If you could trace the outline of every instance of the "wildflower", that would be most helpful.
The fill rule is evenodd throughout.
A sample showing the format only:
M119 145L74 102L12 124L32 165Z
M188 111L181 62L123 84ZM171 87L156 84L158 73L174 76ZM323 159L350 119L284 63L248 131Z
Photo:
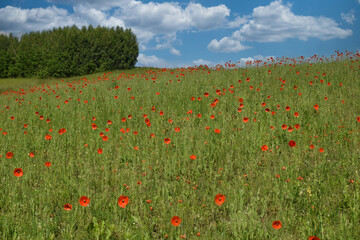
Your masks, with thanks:
M171 220L171 224L174 226L176 226L180 225L181 221L181 220L182 219L177 216L173 216Z
M7 152L6 154L6 158L11 159L13 157L13 153L11 152Z
M86 207L84 206L88 206L90 202L90 199L88 197L84 196L82 196L79 200L80 205Z
M118 200L118 204L121 208L125 208L129 201L129 198L126 196L121 195Z
M23 170L20 168L16 168L13 172L14 176L19 177L23 176Z
M272 227L275 229L280 229L282 227L281 222L282 221L275 221L272 223Z
M289 141L289 146L291 147L295 147L296 146L296 142L292 140Z
M217 194L215 198L215 203L219 206L221 206L225 201L225 197L226 199L225 195L219 194Z
M72 205L67 203L68 204L66 204L63 206L64 210L69 211L72 209Z

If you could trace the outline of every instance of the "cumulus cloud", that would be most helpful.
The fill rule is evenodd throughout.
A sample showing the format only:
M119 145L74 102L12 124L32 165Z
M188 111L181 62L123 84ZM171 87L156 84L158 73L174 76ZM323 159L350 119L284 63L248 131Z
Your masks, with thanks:
M155 56L154 55L148 56L141 53L140 53L137 60L138 60L137 64L136 64L137 66L146 67L169 67L169 63L168 65L165 60Z
M242 25L240 29L234 32L231 37L225 37L218 41L215 39L211 41L208 47L210 49L216 50L223 52L228 52L230 47L226 47L226 43L234 46L238 46L239 51L245 49L240 47L241 45L240 41L275 42L281 42L291 38L296 38L302 40L306 40L310 38L318 38L323 40L327 40L335 38L345 38L352 35L352 30L339 28L336 22L332 19L324 17L319 17L296 15L291 11L292 4L283 4L281 0L277 0L266 6L261 6L254 8L251 16L247 23Z
M198 60L194 60L192 63L197 66L204 65L210 66L217 65L211 61L206 60L202 59L196 59Z
M244 50L250 48L248 47L243 45L238 41L228 37L224 37L219 41L215 39L214 39L209 43L208 48L210 51L219 52L236 52Z
M354 10L351 10L349 13L345 14L346 13L341 13L341 18L345 21L350 24L354 24L353 23L356 19L355 17Z
M234 19L236 20L230 21L228 22L227 25L228 28L235 28L239 27L244 24L248 22L248 20L249 16L245 16L241 17L239 16Z
M171 48L170 51L171 54L179 56L181 55L180 51L174 48Z
M155 2L144 3L140 1L131 0L115 11L114 17L120 18L124 23L127 26L131 27L137 36L140 43L144 50L146 44L156 37L156 44L155 49L169 49L170 53L176 55L180 55L180 51L174 48L174 45L181 44L177 39L176 34L180 31L189 30L202 31L219 28L226 24L230 11L226 6L222 4L217 6L209 7L205 7L200 4L191 2L184 8L179 3L175 2L153 3Z
M0 29L5 32L11 32L16 35L20 35L26 32L33 31L37 31L61 26L72 25L78 22L69 17L67 10L58 8L54 6L46 8L23 9L15 7L9 6L4 7L6 8L0 8Z
M104 10L108 10L115 7L121 7L122 5L132 1L133 0L47 0L47 2L54 4L73 5L81 5L86 6L90 8L92 8Z
M351 35L352 31L339 28L337 23L332 19L324 17L318 17L295 15L291 10L291 4L283 4L281 0L270 3L268 6L261 6L254 9L252 15L252 19L233 34L233 38L240 40L266 42L276 42L283 41L289 38L297 38L301 40L306 40L309 38L318 38L324 40L335 38L345 38Z
M200 4L190 2L184 9L178 3L174 2L154 3L155 2L143 3L139 1L130 1L124 6L123 6L116 11L116 16L122 19L126 25L145 31L150 31L156 34L166 34L170 32L193 29L200 30L207 30L221 27L226 21L226 17L230 15L230 10L224 4L212 7L204 7Z

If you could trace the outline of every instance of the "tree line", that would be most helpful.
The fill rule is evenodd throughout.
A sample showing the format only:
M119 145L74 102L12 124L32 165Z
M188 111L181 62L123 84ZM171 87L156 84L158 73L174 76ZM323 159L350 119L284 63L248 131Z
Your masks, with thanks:
M32 32L22 35L20 39L12 35L0 35L0 78L13 77L66 77L104 71L119 69L127 69L135 66L139 52L138 44L135 34L129 29L123 29L122 27L108 28L99 26L95 28L91 26L79 28L75 26L62 27L40 32Z

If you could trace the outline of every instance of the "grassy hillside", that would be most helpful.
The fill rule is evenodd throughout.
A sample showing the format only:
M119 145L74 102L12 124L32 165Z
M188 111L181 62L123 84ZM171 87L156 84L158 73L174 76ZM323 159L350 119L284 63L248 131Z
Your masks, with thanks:
M269 62L265 66L242 68L135 69L127 72L114 72L88 76L26 85L0 82L4 92L0 97L0 151L1 159L0 236L4 239L256 239L324 239L360 239L360 175L360 62L354 55L352 59L326 63L322 62L306 63L291 60L279 63Z

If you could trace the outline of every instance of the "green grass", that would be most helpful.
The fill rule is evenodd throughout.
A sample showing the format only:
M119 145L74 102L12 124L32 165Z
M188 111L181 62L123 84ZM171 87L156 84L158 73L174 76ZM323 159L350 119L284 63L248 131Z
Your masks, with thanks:
M271 65L266 67L239 69L138 69L66 79L54 79L42 82L22 80L0 80L0 88L7 92L0 95L0 153L1 157L0 238L5 239L166 239L179 239L183 234L188 239L307 239L312 235L322 239L360 239L360 205L360 123L357 119L360 115L360 71L358 59L328 63ZM118 207L117 200L122 195L129 196L129 204L124 208ZM215 205L216 194L224 194L226 199L222 206ZM177 227L171 225L172 216L179 216L183 222ZM87 196L91 203L85 207L79 204L80 196ZM24 175L17 177L13 175L14 168L22 168ZM275 230L271 224L278 219L283 226ZM72 204L72 210L66 212L63 207L67 203ZM144 113L150 121L151 127L146 125ZM295 147L288 146L291 139L297 143ZM5 157L8 152L14 153L11 159ZM58 134L61 128L67 129L63 135ZM170 145L164 142L165 137L171 139ZM46 134L52 135L51 141L45 139ZM239 108L239 98L243 99L243 106ZM267 152L260 149L264 145L268 146ZM51 162L51 167L45 167L45 162ZM250 118L248 123L243 122L244 117ZM104 142L101 133L109 138ZM195 160L190 159L190 155L197 155ZM93 131L91 123L98 125ZM319 110L314 109L315 104L319 104ZM216 106L210 106L218 98Z

